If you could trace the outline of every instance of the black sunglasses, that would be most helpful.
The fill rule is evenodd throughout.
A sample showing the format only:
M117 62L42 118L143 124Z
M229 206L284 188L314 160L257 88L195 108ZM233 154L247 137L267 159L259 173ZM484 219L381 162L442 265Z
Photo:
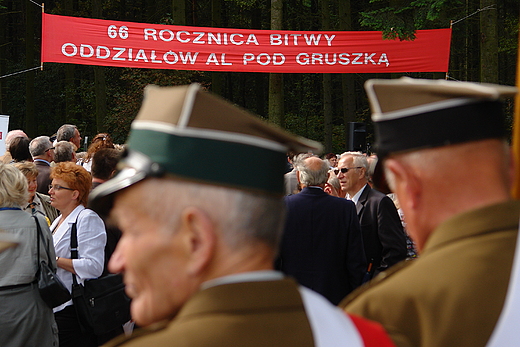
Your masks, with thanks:
M350 168L338 168L334 169L335 174L338 175L339 173L340 172L344 174L348 172L349 170L354 169L358 169L363 167L352 167Z

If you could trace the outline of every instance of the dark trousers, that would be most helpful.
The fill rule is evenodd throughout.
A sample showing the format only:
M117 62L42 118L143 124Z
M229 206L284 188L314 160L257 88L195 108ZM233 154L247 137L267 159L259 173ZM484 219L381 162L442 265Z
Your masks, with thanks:
M96 334L82 332L76 313L74 306L70 305L64 309L54 314L59 331L59 347L96 347L98 346Z

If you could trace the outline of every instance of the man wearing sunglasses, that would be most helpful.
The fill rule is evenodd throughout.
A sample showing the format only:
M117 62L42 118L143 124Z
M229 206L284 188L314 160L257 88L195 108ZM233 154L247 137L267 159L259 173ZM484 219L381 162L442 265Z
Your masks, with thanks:
M400 219L395 206L391 199L384 194L371 188L368 183L368 163L367 158L364 154L357 152L347 152L342 154L337 167L339 180L342 188L356 205L357 214L359 219L363 236L364 249L368 264L367 273L367 280L393 265L405 259L407 254L406 238Z

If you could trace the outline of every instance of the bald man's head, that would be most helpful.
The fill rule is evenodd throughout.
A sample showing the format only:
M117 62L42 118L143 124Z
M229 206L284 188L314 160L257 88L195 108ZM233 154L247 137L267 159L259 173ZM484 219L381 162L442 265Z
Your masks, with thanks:
M327 161L323 160L318 157L310 157L297 164L297 169L299 173L299 179L302 186L322 186L327 182L328 176L329 165Z

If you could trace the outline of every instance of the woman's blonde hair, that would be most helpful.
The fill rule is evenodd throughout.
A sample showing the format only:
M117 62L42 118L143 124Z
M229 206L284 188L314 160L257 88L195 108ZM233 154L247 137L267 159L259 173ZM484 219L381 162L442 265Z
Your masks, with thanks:
M39 173L36 166L33 162L23 161L25 162L20 162L12 164L18 169L19 169L26 178L33 177L37 177Z
M20 207L25 205L28 200L28 186L26 177L17 168L10 164L0 164L0 207Z

